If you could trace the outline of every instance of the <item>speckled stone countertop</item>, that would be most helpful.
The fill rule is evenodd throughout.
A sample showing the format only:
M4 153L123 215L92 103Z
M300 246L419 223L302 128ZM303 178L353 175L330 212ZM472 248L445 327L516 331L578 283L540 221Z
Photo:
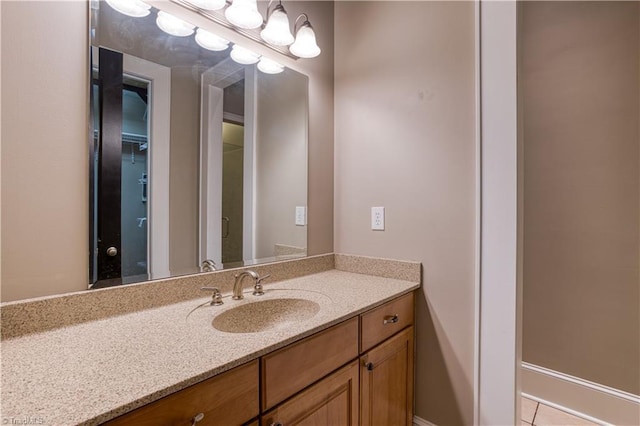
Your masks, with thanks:
M209 296L196 299L14 338L2 342L1 415L2 421L31 419L32 423L53 425L98 424L239 365L335 324L419 287L419 282L334 270L322 272L265 285L265 296L257 297L246 291L244 301L234 301L225 293L224 305L215 307L207 306L193 309L209 301ZM300 298L316 302L320 308L313 317L300 321L288 321L266 330L255 333L229 333L216 330L212 325L214 316L240 305L274 298Z

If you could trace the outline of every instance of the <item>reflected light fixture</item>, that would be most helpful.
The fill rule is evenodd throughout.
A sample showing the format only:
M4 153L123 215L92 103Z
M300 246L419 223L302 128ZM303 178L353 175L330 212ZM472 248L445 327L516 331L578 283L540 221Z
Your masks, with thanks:
M226 5L226 0L187 0L187 2L195 6L200 9L205 10L213 11L221 9Z
M321 52L321 50L317 44L315 33L308 19L307 15L303 13L297 18L294 26L297 26L301 18L305 19L300 26L295 32L295 42L288 48L292 54L301 58L313 58L318 56Z
M195 27L192 25L174 16L163 11L159 11L156 21L157 26L163 31L171 35L183 37L193 34Z
M107 4L117 11L128 16L135 17L144 17L150 14L150 10L151 6L139 0L106 0Z
M294 42L294 38L290 30L289 20L286 12L280 0L274 8L270 10L270 7L273 1L271 0L267 8L267 22L260 34L262 39L268 43L277 46L288 46Z
M229 45L229 41L208 31L198 28L196 32L195 39L196 43L203 48L208 50L217 51L222 51L227 49Z
M246 65L255 64L260 59L260 55L259 55L252 51L236 44L233 47L231 51L230 56L234 61L240 64Z
M284 71L284 66L281 64L268 58L262 57L258 63L257 68L262 72L268 74L276 74L280 73Z
M230 6L225 11L225 16L230 23L240 28L247 29L254 29L260 27L263 23L262 15L258 12L256 0L233 0Z

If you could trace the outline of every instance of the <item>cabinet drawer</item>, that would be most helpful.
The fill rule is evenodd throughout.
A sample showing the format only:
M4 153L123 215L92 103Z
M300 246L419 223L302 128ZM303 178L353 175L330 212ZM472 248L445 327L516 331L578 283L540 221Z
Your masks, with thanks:
M170 425L190 425L194 417L201 412L204 416L197 426L216 425L241 425L256 417L259 413L258 379L259 381L258 361L256 360L167 396L161 399L115 419L105 424L110 426L119 425L153 426Z
M412 292L361 315L361 341L360 350L361 354L414 322L414 294Z
M353 318L294 344L265 356L261 359L262 373L261 387L262 391L261 401L263 411L268 409L323 377L358 356L358 318Z

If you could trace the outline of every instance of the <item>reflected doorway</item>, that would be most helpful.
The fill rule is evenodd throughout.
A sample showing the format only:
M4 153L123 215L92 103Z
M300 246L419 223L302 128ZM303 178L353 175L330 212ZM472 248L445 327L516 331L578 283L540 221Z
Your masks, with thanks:
M92 84L94 135L92 190L95 208L93 212L94 231L92 265L92 283L103 282L101 286L115 285L148 279L148 229L147 225L149 196L148 189L149 117L149 95L150 81L123 73L119 76L109 76L111 88L119 92L115 104L105 99L105 90L99 87L105 82L96 69ZM105 261L101 259L100 250L101 242L108 241L118 255L114 256L104 252L111 262L111 267L103 268ZM120 128L119 138L104 136L100 130L103 125ZM114 162L103 159L106 154L112 155L118 152L120 160L119 167L112 167ZM101 195L107 190L115 200L119 196L120 202L100 202ZM108 57L115 57L119 68L122 63L121 56L110 52ZM100 227L101 222L109 222L108 226Z
M243 197L244 125L225 120L223 124L223 156L222 197L222 263L242 262L243 248Z

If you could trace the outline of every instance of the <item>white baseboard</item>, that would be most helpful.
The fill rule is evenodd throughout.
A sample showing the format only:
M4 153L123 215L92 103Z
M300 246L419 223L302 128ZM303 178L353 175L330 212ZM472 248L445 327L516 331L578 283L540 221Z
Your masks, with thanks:
M635 395L592 382L542 367L523 362L521 371L522 394L526 397L596 423L618 425L640 425L640 396Z
M432 423L426 420L414 415L413 420L413 426L437 426Z

